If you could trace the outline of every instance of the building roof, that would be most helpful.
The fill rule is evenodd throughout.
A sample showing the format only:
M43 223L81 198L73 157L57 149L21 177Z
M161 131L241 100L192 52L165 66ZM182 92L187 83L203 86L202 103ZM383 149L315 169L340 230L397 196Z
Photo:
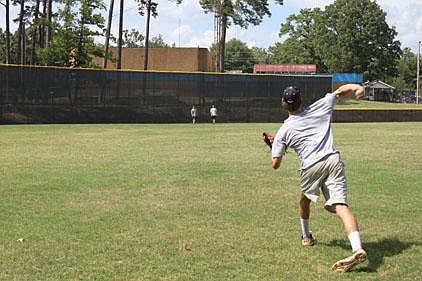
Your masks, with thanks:
M366 88L366 87L378 89L394 89L396 88L382 81L378 80L373 80L375 81L368 81L364 83L363 84L364 87Z
M317 68L316 64L262 64L255 64L253 70L254 73L316 73L317 69Z

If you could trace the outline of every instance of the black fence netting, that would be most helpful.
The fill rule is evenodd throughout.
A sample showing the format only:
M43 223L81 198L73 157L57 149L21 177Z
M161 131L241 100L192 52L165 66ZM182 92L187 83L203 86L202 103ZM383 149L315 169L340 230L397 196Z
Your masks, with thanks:
M8 65L0 65L0 119L2 123L156 123L168 123L185 122L190 119L190 110L193 104L198 108L200 121L209 121L209 109L213 104L218 110L218 120L224 122L267 122L280 121L287 115L280 107L280 91L291 84L302 89L304 103L308 104L331 90L332 76L304 75L258 75L162 72L123 71L22 66Z

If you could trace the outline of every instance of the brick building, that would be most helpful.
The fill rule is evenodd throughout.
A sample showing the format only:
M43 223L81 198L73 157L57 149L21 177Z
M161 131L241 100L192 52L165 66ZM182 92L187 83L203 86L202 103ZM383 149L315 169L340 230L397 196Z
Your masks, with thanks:
M215 72L215 63L208 49L204 48L148 48L148 70L163 71L201 72ZM122 48L122 69L143 70L144 66L144 48ZM118 49L116 48L110 48L113 59L108 61L107 69L116 69L116 60ZM92 60L96 65L103 66L103 58L96 57Z

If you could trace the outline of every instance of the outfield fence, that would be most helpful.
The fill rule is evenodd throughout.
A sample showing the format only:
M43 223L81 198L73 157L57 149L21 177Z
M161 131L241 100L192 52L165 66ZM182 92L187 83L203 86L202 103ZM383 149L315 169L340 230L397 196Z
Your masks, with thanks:
M19 123L176 123L189 122L191 106L195 105L199 112L199 122L209 122L209 108L214 104L218 110L218 122L281 122L288 114L280 108L280 91L291 84L302 89L304 103L309 104L333 89L333 77L329 75L299 75L194 73L83 69L33 66L0 65L0 124ZM339 109L334 112L333 117L334 122L369 122L422 121L422 110L414 109L393 109L343 110Z
M133 123L166 123L185 122L190 119L190 109L194 104L198 108L200 121L209 121L209 108L214 104L218 110L218 120L224 122L257 122L278 121L287 114L280 109L280 91L290 85L298 86L302 90L305 103L310 103L331 90L332 76L304 75L267 75L233 74L129 71L82 69L8 65L0 65L0 91L1 123L112 123L122 122Z

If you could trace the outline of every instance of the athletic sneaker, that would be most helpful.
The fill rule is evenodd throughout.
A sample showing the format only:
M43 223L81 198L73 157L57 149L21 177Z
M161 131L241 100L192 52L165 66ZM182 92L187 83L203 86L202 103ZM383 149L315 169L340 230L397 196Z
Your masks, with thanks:
M311 246L315 245L316 241L317 240L313 238L312 234L311 233L309 237L303 237L302 235L302 245L305 246Z
M360 249L355 252L354 252L352 256L346 258L338 261L332 266L332 270L336 272L346 272L350 271L353 267L367 260L367 254L364 249Z

